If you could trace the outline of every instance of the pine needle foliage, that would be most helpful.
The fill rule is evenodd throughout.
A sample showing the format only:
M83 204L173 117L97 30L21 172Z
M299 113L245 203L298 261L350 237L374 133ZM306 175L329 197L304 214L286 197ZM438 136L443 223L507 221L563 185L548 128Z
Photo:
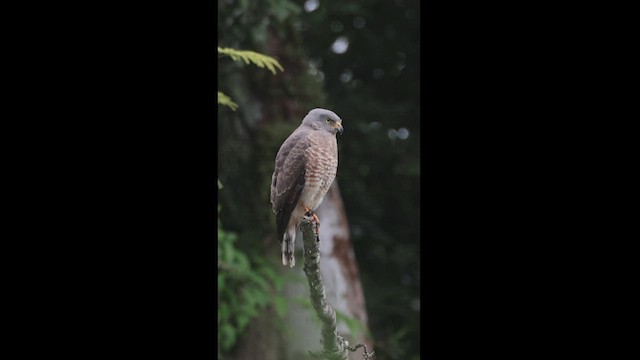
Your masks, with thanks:
M224 48L218 47L217 50L219 55L224 56L228 56L235 61L243 61L247 64L253 64L261 68L266 68L271 71L275 75L278 69L283 72L284 70L280 63L275 58L262 54L253 51L241 50L230 48ZM218 91L218 104L229 107L234 111L238 108L238 105L222 92Z
M283 72L284 70L280 63L276 59L263 54L252 51L232 49L233 48L225 48L217 47L218 54L223 55L229 56L235 61L243 61L247 64L253 63L255 65L261 68L266 68L271 71L275 75L277 72L276 68Z
M228 96L223 93L219 91L217 93L217 100L218 104L229 107L230 108L234 111L238 108L238 105L233 101Z

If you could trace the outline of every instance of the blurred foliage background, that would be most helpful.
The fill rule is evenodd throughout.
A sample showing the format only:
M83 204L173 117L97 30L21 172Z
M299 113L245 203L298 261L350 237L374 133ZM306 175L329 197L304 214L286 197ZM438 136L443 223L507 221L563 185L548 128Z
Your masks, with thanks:
M282 142L312 108L323 107L333 110L344 120L345 132L338 140L340 158L337 178L345 205L365 296L370 327L377 359L419 359L420 279L420 164L420 33L419 0L314 0L300 1L278 0L218 0L218 46L255 51L277 58L285 70L274 75L269 71L224 58L218 60L218 89L239 105L236 110L218 106L219 178L224 187L219 191L219 235L225 241L222 250L231 266L237 263L240 270L221 269L225 289L218 295L228 319L230 308L243 306L254 314L270 304L282 309L283 301L275 296L281 284L269 267L272 262L278 265L280 258L269 200L269 190L275 155ZM241 324L219 323L232 338L225 338L225 350L231 347L235 338L247 321L244 317ZM248 286L242 284L252 284L258 293L234 304L225 291L237 293Z

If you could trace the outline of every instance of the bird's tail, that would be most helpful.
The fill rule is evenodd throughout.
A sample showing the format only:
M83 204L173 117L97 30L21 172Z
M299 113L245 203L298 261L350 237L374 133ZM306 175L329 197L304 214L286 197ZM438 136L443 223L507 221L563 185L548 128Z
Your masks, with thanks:
M286 231L283 237L282 246L282 262L284 266L289 265L292 269L295 265L295 259L294 254L295 246L296 228L292 227Z

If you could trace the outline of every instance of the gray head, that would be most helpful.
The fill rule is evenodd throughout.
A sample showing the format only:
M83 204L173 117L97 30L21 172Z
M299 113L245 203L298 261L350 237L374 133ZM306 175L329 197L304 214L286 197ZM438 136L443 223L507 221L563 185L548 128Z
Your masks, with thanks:
M312 110L306 115L302 121L302 125L307 125L317 130L322 129L334 134L338 133L341 134L343 133L342 119L332 111L325 109L317 108Z

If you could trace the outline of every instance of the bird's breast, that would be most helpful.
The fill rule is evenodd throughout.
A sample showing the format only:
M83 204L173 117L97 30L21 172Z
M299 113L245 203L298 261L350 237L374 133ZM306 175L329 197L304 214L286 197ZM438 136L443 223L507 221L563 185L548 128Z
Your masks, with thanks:
M335 178L337 170L337 159L328 156L319 159L315 162L308 165L307 171L305 174L305 186L301 195L303 203L310 208L315 209L319 206L322 200Z

